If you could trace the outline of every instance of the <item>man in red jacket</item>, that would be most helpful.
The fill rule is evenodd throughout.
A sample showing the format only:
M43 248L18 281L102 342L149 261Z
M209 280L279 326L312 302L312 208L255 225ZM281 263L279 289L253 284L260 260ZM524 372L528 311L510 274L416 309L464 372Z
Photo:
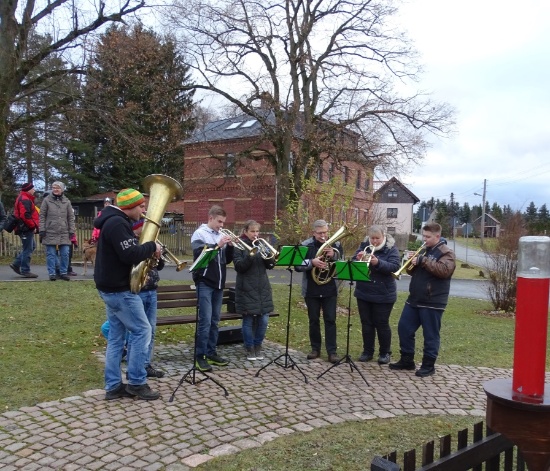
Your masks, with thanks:
M30 267L31 257L36 247L34 238L34 234L38 233L39 223L39 215L35 205L35 191L33 183L29 182L22 186L21 191L16 200L14 208L14 215L18 218L19 223L15 230L21 239L22 245L22 251L18 253L14 260L9 267L18 274L26 278L37 278L37 275L30 271Z

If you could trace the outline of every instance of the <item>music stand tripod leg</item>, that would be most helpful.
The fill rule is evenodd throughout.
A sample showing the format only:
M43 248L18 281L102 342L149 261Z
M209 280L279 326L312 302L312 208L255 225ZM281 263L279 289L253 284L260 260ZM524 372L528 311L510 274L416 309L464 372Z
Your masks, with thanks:
M297 364L292 358L289 353L289 340L290 326L291 304L292 295L293 275L294 270L293 269L294 263L296 263L295 258L299 253L296 245L295 246L288 265L286 269L290 272L289 294L288 299L287 321L286 330L286 335L285 352L259 369L255 376L258 377L261 371L272 364L279 366L285 369L291 368L292 369L296 368L301 373L304 378L305 383L309 383L307 377ZM278 363L281 358L285 358L284 364Z
M176 393L180 386L185 382L195 385L207 380L211 380L223 390L226 398L228 395L228 391L222 384L202 371L198 370L196 366L198 329L199 317L199 283L196 284L197 294L197 301L196 310L194 343L193 356L193 365L182 377L173 392L168 402L173 402ZM200 379L196 379L196 372L201 373L204 377Z

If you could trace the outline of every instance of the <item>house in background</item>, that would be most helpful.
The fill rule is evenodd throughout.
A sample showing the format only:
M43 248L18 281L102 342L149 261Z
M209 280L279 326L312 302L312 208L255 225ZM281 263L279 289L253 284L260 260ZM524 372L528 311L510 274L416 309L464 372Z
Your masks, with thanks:
M209 208L214 204L220 204L227 213L226 224L230 226L243 224L248 219L255 219L267 230L272 229L277 212L277 198L278 194L277 181L274 170L266 156L275 151L271 143L262 138L264 131L260 122L247 115L241 115L236 117L214 121L196 131L186 143L184 165L185 222L205 222ZM317 179L320 183L329 181L333 178L342 178L345 183L355 187L349 223L366 223L373 197L372 182L372 169L366 169L357 162L341 162L337 165L326 155L317 173ZM358 137L355 133L344 130L339 138L349 141L353 149L358 149ZM300 130L296 129L292 148L297 150L300 140ZM274 120L273 114L266 109L267 121Z
M420 202L419 198L414 195L407 187L396 178L392 177L389 181L383 182L374 182L375 188L373 207L372 210L372 219L373 223L386 226L388 233L393 235L398 234L412 234L414 217L413 209L414 205Z
M486 213L485 216L484 233L484 237L493 238L498 238L500 235L501 227L501 223L489 213ZM475 233L478 237L481 233L481 222L482 218L480 215L473 223Z

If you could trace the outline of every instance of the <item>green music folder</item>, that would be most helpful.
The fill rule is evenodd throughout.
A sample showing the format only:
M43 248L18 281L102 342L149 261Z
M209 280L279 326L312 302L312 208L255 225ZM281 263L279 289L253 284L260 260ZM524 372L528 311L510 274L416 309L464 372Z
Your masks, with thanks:
M370 281L370 272L368 264L365 262L353 261L335 261L335 277L341 280L360 281Z
M206 268L210 262L216 257L219 251L219 247L212 248L208 248L205 246L203 250L189 269L190 273L191 272L201 269Z
M302 265L307 255L308 247L299 245L295 246L284 246L280 248L280 252L275 266L298 266Z

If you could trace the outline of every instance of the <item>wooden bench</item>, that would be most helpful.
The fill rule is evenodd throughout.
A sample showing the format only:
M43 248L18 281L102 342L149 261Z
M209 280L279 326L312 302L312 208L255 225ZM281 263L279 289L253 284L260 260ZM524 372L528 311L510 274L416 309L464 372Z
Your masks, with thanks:
M194 284L178 284L176 285L159 285L157 292L157 326L167 325L188 324L196 322L196 311L191 314L179 315L169 315L171 316L162 315L165 309L182 308L196 308L197 302L197 294ZM223 292L223 298L222 305L227 307L232 301L230 292L235 286L235 282L227 282ZM242 319L241 315L237 313L226 310L221 313L221 321ZM274 317L279 316L279 313L269 313L270 317Z

